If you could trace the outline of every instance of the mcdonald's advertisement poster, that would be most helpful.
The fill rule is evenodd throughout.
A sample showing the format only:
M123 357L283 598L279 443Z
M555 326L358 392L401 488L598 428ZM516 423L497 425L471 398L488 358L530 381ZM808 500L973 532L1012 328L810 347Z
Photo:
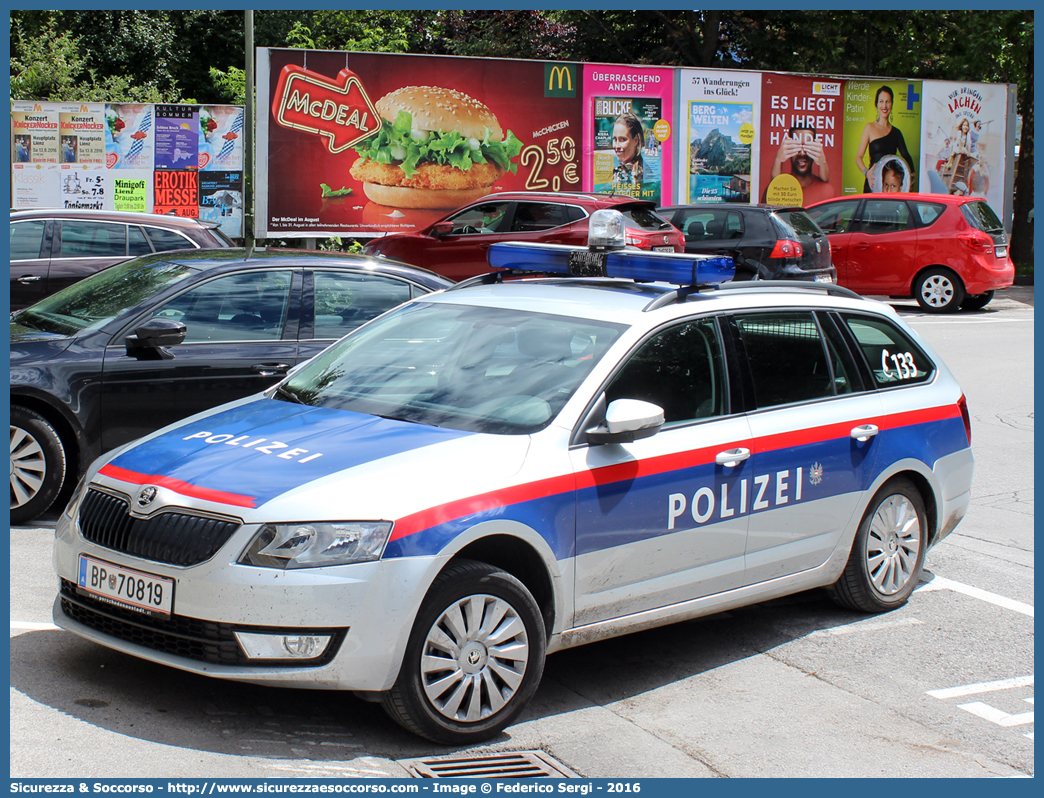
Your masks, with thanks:
M920 148L921 110L923 90L921 82L895 80L885 81L849 79L845 85L843 187L843 194L917 191Z
M778 205L801 206L842 195L844 80L769 73L764 73L762 88L762 111L760 157L760 175L763 201Z
M584 190L610 194L622 194L660 204L672 197L673 147L672 129L674 88L674 69L594 64L583 68L585 105L584 130Z
M259 236L368 235L421 229L474 199L503 190L581 191L582 86L580 65L571 63L259 48L258 55L258 138L259 184L256 231Z

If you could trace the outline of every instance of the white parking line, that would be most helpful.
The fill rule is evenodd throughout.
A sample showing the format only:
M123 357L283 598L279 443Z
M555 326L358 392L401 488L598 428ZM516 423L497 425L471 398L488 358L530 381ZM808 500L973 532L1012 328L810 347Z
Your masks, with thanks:
M983 683L973 684L938 690L928 691L926 694L943 700L990 692L1030 686L1034 686L1034 675L1019 677Z
M1009 727L1027 724L1034 722L1034 712L1030 712L1013 715L1002 711L981 702L972 702L958 707L1003 727Z
M886 621L866 622L859 622L836 628L816 630L808 634L807 638L838 636L862 632L875 632L902 626L916 625L923 624L921 620L914 618L906 618Z
M60 628L52 623L35 623L11 621L10 626L12 632L19 631L57 630Z
M964 594L1034 618L1034 607L990 592L938 576L934 576L930 582L923 583L917 587L915 591L922 591L926 592L945 589Z

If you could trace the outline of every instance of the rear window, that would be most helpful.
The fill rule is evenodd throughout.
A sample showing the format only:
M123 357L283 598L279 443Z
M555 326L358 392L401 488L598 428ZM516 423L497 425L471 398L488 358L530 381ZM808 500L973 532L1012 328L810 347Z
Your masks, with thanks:
M943 213L946 206L942 204L917 201L913 203L917 216L922 226L928 226L935 222Z
M780 224L785 235L789 237L823 235L823 231L805 211L783 211L773 214L774 220Z
M152 244L154 250L157 252L169 251L178 249L193 248L197 246L181 233L175 231L162 228L152 227L144 227L145 230Z
M639 206L618 209L625 218L633 222L640 229L650 231L662 230L671 227L669 222L649 208Z
M1003 232L1003 226L999 218L993 210L986 202L976 201L962 205L961 210L965 217L973 227L988 233Z

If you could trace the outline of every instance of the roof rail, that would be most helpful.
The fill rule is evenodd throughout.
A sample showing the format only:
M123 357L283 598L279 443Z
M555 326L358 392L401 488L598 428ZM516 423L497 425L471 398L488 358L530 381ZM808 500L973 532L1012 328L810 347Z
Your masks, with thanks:
M836 284L820 283L796 280L751 280L753 281L729 282L723 283L717 286L717 291L726 291L747 290L751 291L768 290L773 292L784 291L807 291L854 299L864 299L860 295L849 289Z

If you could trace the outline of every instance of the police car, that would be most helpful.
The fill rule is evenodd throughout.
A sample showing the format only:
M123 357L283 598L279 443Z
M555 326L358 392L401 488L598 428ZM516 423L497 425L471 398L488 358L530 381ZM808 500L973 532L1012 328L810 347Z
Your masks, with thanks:
M53 614L58 626L116 650L199 674L260 684L346 690L379 702L405 728L440 743L461 744L491 738L516 718L537 689L546 655L572 646L821 587L848 608L881 613L906 603L918 581L926 552L954 529L968 509L973 466L969 415L961 388L936 354L887 307L832 285L728 282L733 266L727 259L622 250L623 222L609 210L592 219L592 249L502 243L490 249L493 272L401 306L335 343L271 390L189 418L104 456L91 467L57 525L54 564L61 583Z

